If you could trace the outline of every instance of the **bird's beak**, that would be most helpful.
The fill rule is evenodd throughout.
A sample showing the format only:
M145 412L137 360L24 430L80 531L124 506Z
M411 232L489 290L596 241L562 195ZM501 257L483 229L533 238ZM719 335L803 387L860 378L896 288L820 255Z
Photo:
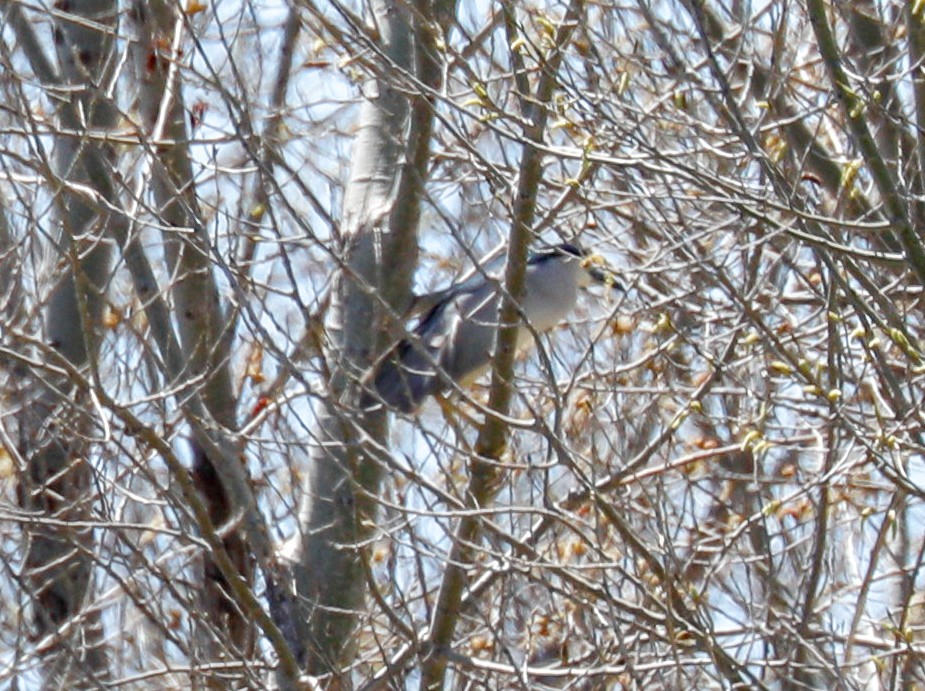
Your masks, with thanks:
M609 288L625 292L624 288L619 283L616 279L614 274L607 266L603 258L598 255L593 255L586 258L581 263L591 277L593 281L605 285Z

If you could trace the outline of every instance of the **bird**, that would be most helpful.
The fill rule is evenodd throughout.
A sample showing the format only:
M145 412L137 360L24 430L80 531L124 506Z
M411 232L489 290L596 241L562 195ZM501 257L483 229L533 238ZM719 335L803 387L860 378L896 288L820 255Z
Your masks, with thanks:
M371 384L368 401L383 403L390 408L405 413L415 412L427 398L457 387L466 389L490 368L501 296L498 277L482 272L439 293L433 303L410 331L411 337L401 340L380 360ZM562 243L534 253L528 258L521 306L523 315L531 327L521 323L517 336L518 353L533 345L534 335L548 331L565 319L575 306L580 289L596 283L619 289L611 272L603 266L602 260L573 243Z

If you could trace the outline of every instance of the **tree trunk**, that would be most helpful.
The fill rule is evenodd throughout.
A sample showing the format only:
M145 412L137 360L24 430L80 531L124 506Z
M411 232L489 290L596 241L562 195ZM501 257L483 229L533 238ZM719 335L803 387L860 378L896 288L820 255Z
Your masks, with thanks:
M23 577L32 597L34 622L39 636L56 635L64 637L54 646L39 646L46 653L45 682L48 687L84 686L88 680L103 681L109 675L98 612L82 610L93 580L94 542L92 530L84 525L93 518L93 469L88 459L95 423L67 378L40 371L30 404L23 407L20 419L20 452L27 465L20 484L20 504L38 516L28 528ZM109 147L95 139L71 136L56 137L54 160L56 207L61 228L56 247L64 275L45 307L46 338L50 349L39 356L53 364L57 355L75 368L93 367L97 355L104 287L107 282L110 250L104 239L108 213L60 183L88 183L84 163L91 154L111 164L113 157ZM59 14L53 31L63 81L74 88L70 92L71 103L61 109L77 107L88 131L105 131L113 126L117 115L104 95L114 71L112 44L117 20L116 4L107 0L92 0L69 7L70 14Z
M174 278L170 286L185 364L184 376L204 378L199 390L204 405L216 423L227 429L236 429L236 402L229 368L231 333L214 278L212 253L203 229L189 151L185 109L177 61L186 29L178 5L157 0L132 3L132 18L138 34L134 49L140 89L140 131L145 133L148 152L153 154L151 182L159 223L170 229L165 234L165 251L170 273ZM226 581L212 560L205 557L201 603L210 625L199 630L207 659L216 660L229 656L248 658L253 654L255 639L253 628L228 595ZM231 517L235 508L222 484L220 472L202 444L192 438L193 480L208 505L213 526L223 526ZM227 553L248 584L253 583L253 562L240 529L234 528L222 538ZM215 632L226 634L223 641L216 640Z
M314 450L306 500L301 512L302 542L295 573L299 612L297 619L300 656L311 674L334 673L351 658L353 632L364 606L366 567L361 547L372 534L382 470L377 454L382 452L388 429L385 411L358 411L359 383L379 354L389 346L410 300L410 281L417 259L417 229L422 189L429 160L434 105L431 92L416 92L416 84L401 83L400 71L415 75L426 87L438 88L441 80L440 56L436 47L440 31L447 32L455 10L454 2L419 3L413 11L403 4L382 0L372 3L374 24L381 41L382 60L372 67L376 75L366 82L350 177L343 202L344 260L327 326L332 373Z

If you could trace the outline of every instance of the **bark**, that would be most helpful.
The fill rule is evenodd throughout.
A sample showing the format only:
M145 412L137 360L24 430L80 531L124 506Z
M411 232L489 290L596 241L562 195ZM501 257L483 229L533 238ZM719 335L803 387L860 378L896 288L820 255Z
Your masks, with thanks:
M326 332L331 346L328 356L332 366L328 395L319 422L318 442L314 448L306 501L301 513L303 535L295 572L299 612L296 618L299 655L312 675L334 673L351 658L354 647L352 636L364 606L366 569L361 547L371 535L382 471L378 459L388 432L385 410L357 412L361 379L375 360L391 344L397 318L410 303L410 281L417 257L416 235L423 184L429 158L434 105L432 92L441 82L438 34L447 31L454 14L454 2L420 3L413 12L406 4L381 0L371 5L379 43L374 76L363 86L364 98L353 156L354 163L343 201L344 262L330 312ZM402 73L417 76L417 83L398 82Z
M38 377L33 399L20 414L20 453L27 463L20 484L20 503L37 517L27 530L23 575L32 598L34 623L39 636L58 635L55 645L39 646L46 658L45 683L47 687L82 686L107 679L109 672L98 613L83 609L92 584L94 544L92 530L79 524L92 519L93 469L89 461L93 423L79 395L68 381L42 371ZM67 183L87 184L85 162L91 154L111 165L114 155L96 135L114 126L116 114L104 95L113 74L113 36L117 19L117 7L107 0L92 0L61 8L53 32L62 81L71 86L70 103L62 107L62 129L73 126L73 108L82 117L83 130L60 135L55 142L54 167L57 211L60 228L56 249L64 271L44 310L48 351L40 356L52 362L59 356L77 368L94 367L110 251L104 238L108 213L68 189ZM43 73L38 63L47 57L29 54L37 73ZM22 19L17 8L9 14Z
M151 182L159 223L169 229L165 234L165 249L170 273L174 278L171 288L185 365L185 376L203 379L199 391L204 405L216 423L227 429L236 429L236 408L229 364L231 339L230 323L222 307L212 268L213 259L209 241L202 226L189 149L184 102L177 61L187 28L178 4L157 1L132 3L132 18L139 36L134 48L140 90L139 113L152 168ZM211 624L200 632L209 659L220 659L228 654L227 645L235 656L251 657L255 640L253 628L228 595L228 585L212 559L206 557L200 603ZM193 479L207 504L213 525L224 526L236 510L221 481L220 459L211 458L203 445L193 438ZM253 583L253 562L240 529L234 528L222 538L226 552L247 583ZM226 641L216 641L213 631L226 633Z

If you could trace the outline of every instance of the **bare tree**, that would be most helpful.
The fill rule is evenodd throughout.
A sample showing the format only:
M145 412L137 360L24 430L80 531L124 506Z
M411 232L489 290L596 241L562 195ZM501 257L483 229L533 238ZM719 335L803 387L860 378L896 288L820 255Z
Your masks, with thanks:
M387 442L386 409L362 411L364 375L396 340L392 334L400 333L396 318L406 312L410 303L410 279L417 260L417 229L420 201L429 162L435 90L439 89L442 72L435 46L453 18L453 3L404 7L388 2L373 2L371 12L376 41L362 40L360 47L367 52L372 75L365 85L350 175L344 192L340 252L344 262L332 291L333 298L326 325L326 351L330 368L323 411L314 445L308 490L300 523L303 537L295 571L297 602L298 647L310 673L320 674L338 671L356 655L355 630L365 597L368 564L362 552L373 531L384 466L381 457Z
M24 686L436 688L916 688L922 685L923 442L922 429L925 142L922 7L917 3L512 2L310 2L300 4L167 2L25 4L0 1L0 381L0 551L2 601L24 605L28 619L9 606L0 619L0 679ZM406 414L377 405L370 384L381 361L452 282L491 263L500 262L501 311L490 376ZM612 264L624 292L583 297L571 319L522 357L513 348L528 252L561 241L577 241Z
M97 169L113 164L113 149L95 135L112 127L118 114L105 95L115 76L114 35L117 8L113 2L87 2L51 27L58 69L36 43L18 5L4 6L5 14L23 37L22 45L35 74L59 94L58 127L71 134L62 136L50 159L38 149L34 169L47 171L55 229L51 234L57 253L56 279L44 307L46 341L20 353L49 365L21 387L17 413L19 436L17 457L21 465L18 503L36 519L25 524L22 581L32 601L36 634L60 639L53 644L40 644L39 650L46 656L50 679L91 679L100 682L110 675L101 637L100 612L85 607L94 569L92 528L90 442L94 435L87 392L74 385L68 371L98 370L101 319L112 248L104 231L110 215L91 200L108 183L95 179L87 160L94 157ZM23 124L33 131L41 126L35 119L24 119ZM11 85L24 90L24 83Z

